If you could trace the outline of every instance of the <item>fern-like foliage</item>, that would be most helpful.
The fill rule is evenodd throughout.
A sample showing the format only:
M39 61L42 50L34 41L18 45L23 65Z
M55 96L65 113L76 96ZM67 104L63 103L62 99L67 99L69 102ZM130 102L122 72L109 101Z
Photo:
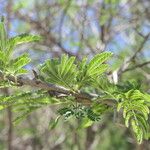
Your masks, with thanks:
M97 78L99 78L101 74L105 72L107 70L108 66L108 64L104 64L104 62L108 60L112 54L111 52L104 52L99 54L98 54L88 63L87 64L87 60L86 58L82 60L78 67L79 69L77 79L79 85L79 89L80 88L85 85L90 85L96 82L94 81L97 81Z
M68 56L64 55L63 55L61 59L62 60L56 59L48 60L42 65L40 69L41 75L41 79L42 79L47 82L56 84L61 85L65 87L70 88L74 85L76 76L76 65L74 64L75 58L76 57L72 57L68 58Z
M57 85L56 87L62 88L61 86L66 87L68 92L49 91L41 90L36 90L25 92L17 92L11 95L0 95L0 108L1 110L10 106L14 109L12 110L20 114L14 121L14 123L18 123L26 117L33 111L44 106L49 105L57 105L64 104L58 111L58 117L50 122L50 129L54 128L57 124L60 118L65 118L65 120L69 120L71 118L75 118L80 120L81 124L79 128L87 127L100 120L108 111L113 111L117 107L118 111L123 108L123 117L125 121L125 125L132 128L133 132L134 132L138 142L141 143L144 138L148 138L149 126L148 118L149 114L150 100L150 95L146 93L140 91L140 84L137 84L137 82L133 82L119 83L119 85L115 85L112 83L110 83L106 75L106 71L109 65L105 63L111 56L113 54L110 52L103 52L95 56L90 60L83 58L81 62L77 61L75 57L69 57L66 55L62 55L61 59L57 58L46 60L39 68L39 76L40 83L44 82ZM15 58L14 59L13 52L17 45L30 42L39 41L41 37L33 35L23 34L10 38L7 37L7 33L4 26L4 22L0 22L0 73L2 76L0 80L0 88L17 86L17 84L13 82L9 81L8 75L12 75L16 78L20 75L27 73L27 71L24 67L30 62L29 54L25 53ZM82 102L88 101L87 100L91 102L87 105ZM109 103L111 101L113 101L113 105ZM86 97L88 94L88 98ZM81 102L80 104L77 102Z
M127 92L121 95L120 96L121 100L122 98L122 102L119 102L118 105L118 112L122 107L123 109L123 116L125 120L125 124L128 128L130 124L131 128L132 126L133 131L135 134L138 142L141 143L143 138L147 138L148 133L149 129L148 119L149 109L146 103L144 96L145 95L138 90L131 90Z
M70 117L74 117L78 119L88 118L89 119L92 121L99 121L100 119L100 115L102 114L97 113L92 110L92 107L86 107L80 104L76 104L78 105L71 105L68 107L64 107L58 110L58 113L63 116L64 116L66 120L70 118Z
M31 42L35 41L33 42L40 41L42 38L39 36L31 35L26 33L24 34L18 35L9 39L9 43L10 41L11 45L16 46L20 44L22 44Z
M108 67L108 65L106 64L102 64L113 54L109 52L104 52L102 53L97 55L88 63L87 64L87 59L84 59L80 62L82 63L75 63L75 57L69 57L65 55L62 56L61 59L56 59L48 60L40 67L41 79L47 82L56 84L69 88L75 89L77 90L84 86L91 84L91 83L96 81L101 74L105 72Z
M5 96L1 95L0 98L0 110L1 110L10 106L13 106L13 111L18 113L19 111L19 115L14 121L15 124L20 122L20 121L24 119L32 112L37 109L47 105L58 104L64 103L64 101L62 101L62 102L55 98L50 97L47 91L39 90L35 91L31 91L22 93L20 93L13 95Z
M0 71L7 75L8 74L10 74L16 76L27 73L27 70L23 68L26 65L30 62L30 59L28 54L26 53L14 59L13 52L15 47L19 44L27 43L30 42L39 41L41 38L39 36L24 34L10 38L7 37L7 33L5 29L4 23L2 22L0 22Z
M71 104L65 107L59 109L58 111L59 115L64 117L66 121L67 120L68 120L73 117L80 120L81 122L82 120L81 126L80 124L80 128L84 128L89 126L93 124L93 123L101 120L101 118L104 114L105 113L109 110L107 105L96 103L95 103L91 106L89 107L81 105L83 104L74 103L76 104Z

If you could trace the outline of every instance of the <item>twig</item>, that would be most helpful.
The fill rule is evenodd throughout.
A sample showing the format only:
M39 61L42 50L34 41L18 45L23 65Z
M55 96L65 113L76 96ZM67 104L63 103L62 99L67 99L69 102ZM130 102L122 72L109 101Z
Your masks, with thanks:
M56 46L60 48L61 51L69 55L70 56L75 56L79 59L80 59L78 55L75 54L63 47L63 46L60 41L59 41L52 35L50 31L49 31L44 27L43 26L41 23L35 20L34 20L31 18L26 14L27 15L22 15L21 13L17 12L14 14L20 19L24 20L29 23L37 30L41 32L41 35L43 35L47 41L43 41L45 42L45 45L49 46L51 42L52 43L56 45Z
M74 92L69 89L64 88L64 87L49 83L44 82L40 80L34 79L36 78L32 79L20 77L15 77L11 75L7 75L9 76L5 76L5 80L6 79L15 83L17 82L18 86L23 86L27 85L33 87L39 88L44 90L58 92L56 93L66 94L68 96L74 96L77 102L82 103L85 105L91 105L92 103L92 99L94 98L98 98L98 96L99 95L90 93L85 93L78 91L80 92ZM115 101L111 99L106 99L108 100L99 101L102 103L107 105L112 106L115 104ZM0 80L3 80L4 78L4 76L2 72L0 72Z
M150 61L149 61L142 63L129 68L126 69L122 72L125 72L133 70L137 68L140 68L146 65L150 64Z
M139 48L138 49L134 54L128 61L129 62L130 62L135 59L137 55L143 48L148 39L150 35L150 33L148 34L144 37L144 39L141 44Z

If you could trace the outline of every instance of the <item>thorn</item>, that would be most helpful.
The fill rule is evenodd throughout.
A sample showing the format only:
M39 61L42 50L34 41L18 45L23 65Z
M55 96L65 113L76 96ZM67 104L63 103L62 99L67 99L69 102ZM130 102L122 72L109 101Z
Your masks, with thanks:
M37 73L34 69L32 69L33 75L34 73L34 78L37 79L39 79L39 77Z

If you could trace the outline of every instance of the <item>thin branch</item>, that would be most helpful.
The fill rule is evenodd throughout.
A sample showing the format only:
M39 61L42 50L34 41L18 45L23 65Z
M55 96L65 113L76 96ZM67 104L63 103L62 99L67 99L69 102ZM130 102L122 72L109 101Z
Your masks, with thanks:
M67 95L68 96L74 96L77 102L81 103L85 105L91 105L92 103L92 99L94 98L98 98L98 95L96 94L88 93L84 93L79 91L77 92L73 92L72 90L64 88L64 87L53 84L47 83L37 79L32 79L20 77L15 77L11 75L6 76L5 77L1 71L0 73L0 80L2 80L6 79L12 82L17 84L17 86L26 86L24 85L29 86L39 88L44 90L51 91ZM106 104L110 106L113 106L115 103L115 101L111 99L109 99L101 101L101 103Z
M128 61L129 62L130 62L135 59L137 55L143 48L148 39L150 35L150 33L148 34L144 37L144 39L141 44L139 48L138 49L134 54Z
M146 65L150 64L150 61L148 61L143 63L142 63L129 68L126 69L122 72L125 72L133 70L137 68L140 68L145 66Z
M147 35L143 37L144 39L135 53L130 57L126 59L125 60L122 66L120 67L119 71L119 75L120 77L122 73L128 71L132 70L138 67L144 67L142 66L147 65L147 61L145 65L145 63L143 64L139 64L135 66L132 68L128 68L128 67L133 60L137 57L138 53L140 53L142 50L145 44L149 38L150 34L149 32Z
M35 28L38 32L40 31L42 36L46 37L45 38L45 45L50 46L50 42L51 43L55 45L60 48L61 51L69 55L70 56L76 56L78 60L79 59L80 59L78 55L74 53L73 53L64 47L61 43L61 42L56 39L57 38L53 36L50 31L45 28L41 23L42 22L39 22L35 20L34 20L27 15L28 14L24 15L19 12L16 12L15 14L18 18L27 22L30 23L31 26Z

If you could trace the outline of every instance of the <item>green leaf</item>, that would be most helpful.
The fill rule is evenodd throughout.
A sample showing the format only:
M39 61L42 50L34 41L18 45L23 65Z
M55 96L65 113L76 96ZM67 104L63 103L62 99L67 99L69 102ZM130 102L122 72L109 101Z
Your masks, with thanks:
M76 69L76 65L74 64L75 58L76 57L72 57L68 58L68 56L64 55L61 58L61 60L56 59L48 60L40 67L40 72L42 77L43 75L44 80L48 82L56 84L69 88L71 88L75 81L75 78L77 73Z
M58 123L58 122L60 118L60 116L59 116L55 119L51 119L49 123L49 130L51 130L55 128Z
M62 75L65 70L65 69L67 65L68 60L68 56L66 55L62 55L61 60L61 66L59 66L58 70L59 68L59 74Z
M7 35L4 24L3 22L0 22L0 51L5 51L7 44Z
M79 62L79 69L80 69L78 73L77 79L79 87L79 89L83 86L87 85L91 85L95 84L97 86L95 83L99 84L97 82L97 81L100 76L103 73L107 70L108 66L107 64L103 64L105 61L109 59L109 57L113 54L109 52L104 52L99 54L97 54L87 65L86 63L86 59L84 58L80 64Z
M20 68L20 69L15 71L15 75L20 76L18 75L22 75L28 73L28 70L24 69L25 68Z
M66 55L62 55L61 59L60 60L58 59L47 60L40 68L40 74L41 80L46 80L44 81L56 84L69 88L76 90L80 89L83 86L87 84L90 84L96 82L96 81L101 74L105 72L108 67L108 65L106 64L102 64L113 54L109 52L105 52L95 56L89 63L88 65L87 63L87 59L85 58L80 62L82 63L75 63L75 57L70 57L70 58Z
M4 51L0 51L0 60L3 61L4 64L6 60L6 56Z
M22 68L23 67L28 64L31 60L29 57L30 56L26 53L23 54L15 59L11 60L9 65L8 68L8 72L9 72L14 75L19 75L27 72L28 71Z
M14 46L18 46L17 45L26 43L40 41L42 38L40 36L34 35L24 34L20 34L22 35L19 35L9 39L9 42L13 44Z
M149 125L147 123L149 111L149 109L145 102L148 101L145 98L143 93L138 90L133 90L133 89L128 91L124 94L122 94L122 97L123 101L118 103L118 110L120 110L120 108L123 108L123 116L125 120L125 124L128 128L130 124L136 136L138 143L141 143L143 139L146 135L147 138L147 134L149 129Z
M108 65L106 64L102 64L96 68L94 68L90 70L89 70L86 72L90 75L89 76L93 77L96 76L96 77L100 75L106 71L108 67Z
M105 62L107 60L112 56L112 53L110 52L104 52L99 54L98 54L92 59L88 65L88 68L87 66L88 71L92 70L96 68L101 64Z
M14 49L14 47L20 44L29 42L38 41L42 38L39 36L31 35L27 34L23 34L9 39L7 38L7 34L5 29L4 24L3 22L0 22L0 70L5 74L7 74L18 75L23 74L28 72L26 70L22 68L30 62L30 59L26 53L22 55L15 59L12 59L12 53Z
M83 118L81 123L79 127L79 129L82 128L86 128L92 125L94 122L88 118Z
M24 112L13 120L13 124L16 125L18 124L25 119L26 119L27 116L32 112L38 108L40 107L32 107L30 108L26 111Z
M83 70L86 69L87 62L87 58L85 56L80 63L79 61L79 70Z

